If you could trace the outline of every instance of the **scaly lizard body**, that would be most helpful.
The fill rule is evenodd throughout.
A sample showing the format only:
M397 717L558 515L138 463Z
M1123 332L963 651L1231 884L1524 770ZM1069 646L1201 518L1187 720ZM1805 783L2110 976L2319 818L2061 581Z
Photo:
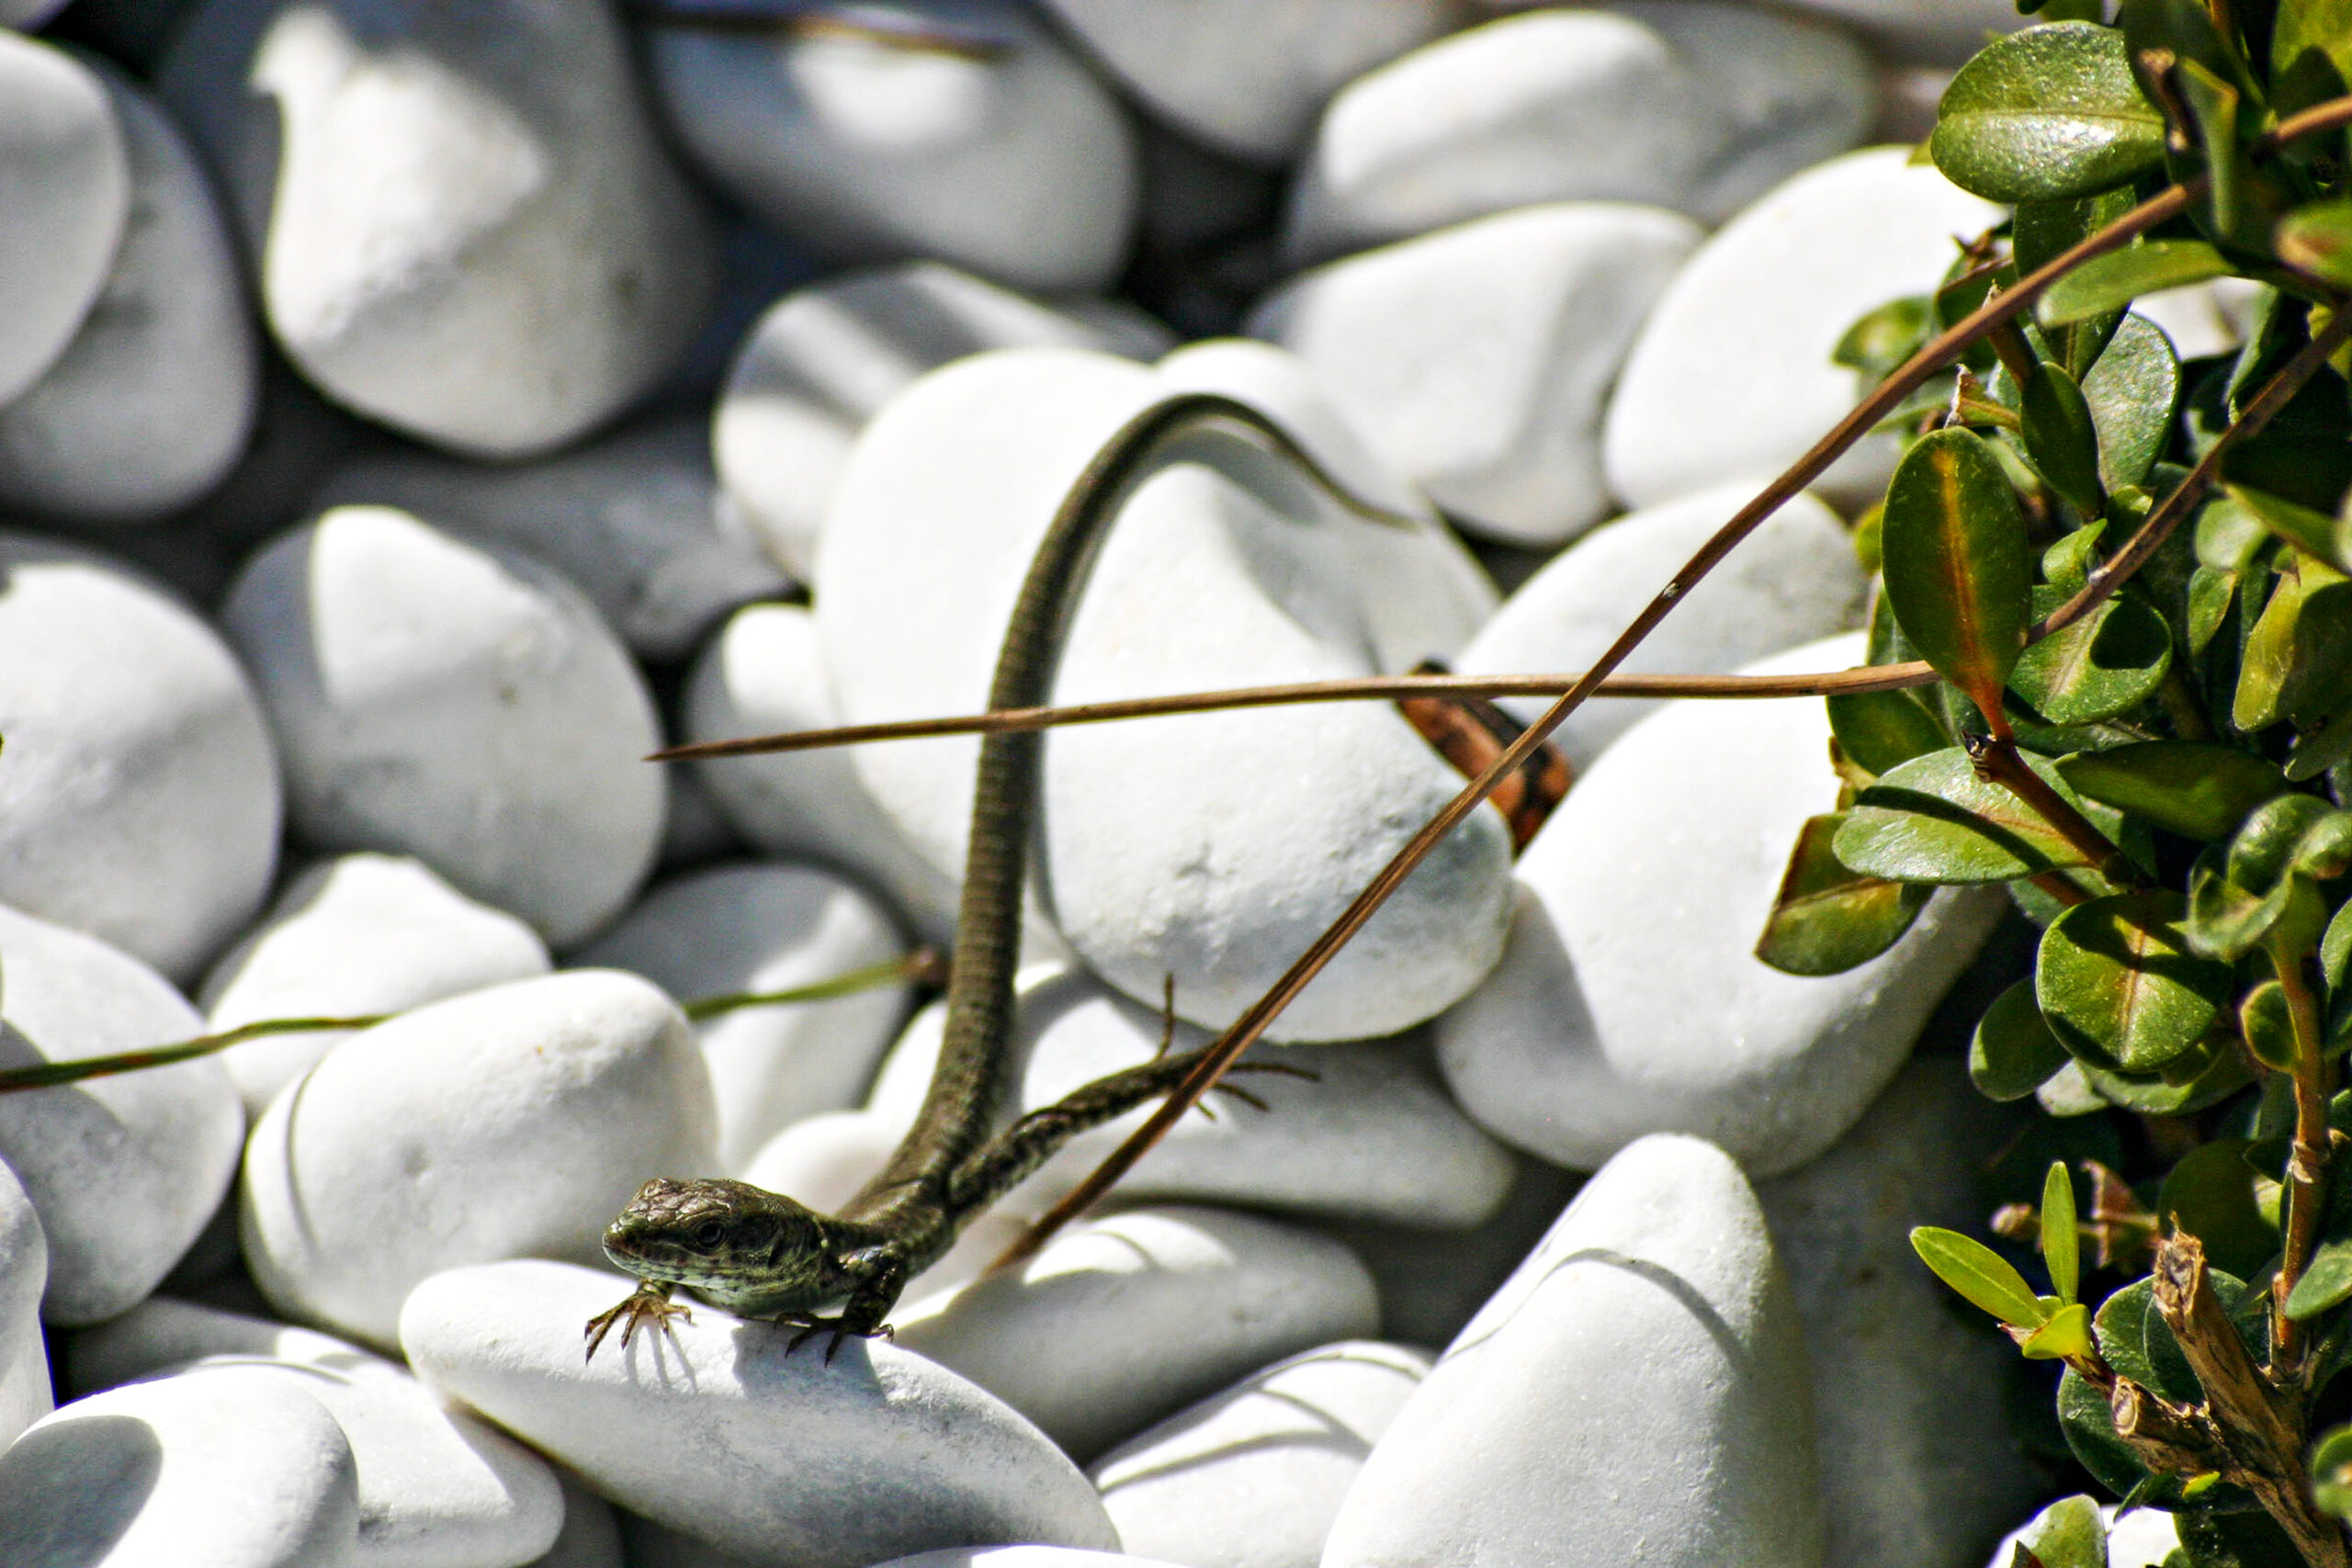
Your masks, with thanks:
M1177 1086L1209 1048L1161 1057L1096 1081L987 1138L1009 1079L1022 901L1043 736L1013 731L982 738L944 1042L921 1113L885 1168L833 1217L741 1181L658 1179L647 1184L604 1235L606 1257L642 1281L633 1294L587 1325L589 1357L616 1322L626 1345L639 1326L688 1312L670 1296L680 1286L729 1311L802 1326L794 1346L823 1328L832 1330L828 1359L845 1336L888 1334L885 1319L909 1280L947 1251L965 1224L1038 1167L1070 1138ZM1011 618L989 696L991 710L1040 705L1047 700L1064 634L1099 546L1130 486L1169 440L1206 421L1241 423L1262 436L1352 511L1389 524L1403 521L1349 496L1288 434L1251 407L1216 394L1186 393L1159 402L1130 420L1098 453L1053 519L1032 561ZM846 1303L837 1316L818 1316L816 1308L837 1300Z

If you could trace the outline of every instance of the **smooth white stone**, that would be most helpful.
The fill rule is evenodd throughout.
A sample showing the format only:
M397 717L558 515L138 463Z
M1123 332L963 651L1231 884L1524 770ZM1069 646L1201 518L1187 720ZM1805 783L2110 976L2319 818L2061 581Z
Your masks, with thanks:
M813 1348L786 1354L795 1329L741 1322L699 1304L691 1322L582 1360L581 1324L624 1295L629 1281L616 1275L538 1260L450 1270L419 1285L401 1314L401 1342L420 1375L572 1469L618 1505L753 1563L806 1568L852 1568L944 1544L1030 1540L1108 1550L1117 1539L1091 1488L1065 1457L1004 1404L929 1360L880 1340L847 1341L831 1362Z
M40 1304L48 1273L48 1246L32 1201L9 1166L0 1161L0 1450L52 1407L51 1375L40 1325Z
M1520 587L1453 661L1462 674L1576 672L1589 667L1705 541L1763 486L1765 477L1733 482L1622 517L1581 537ZM1859 624L1868 582L1845 527L1823 503L1804 493L1779 509L1702 581L1619 668L1625 672L1725 673L1757 659L1830 636ZM1657 700L1601 699L1578 708L1552 737L1579 772L1634 724L1664 705ZM1503 707L1530 722L1550 705L1545 698L1503 698Z
M1623 1150L1589 1183L1537 1249L1454 1341L1395 1416L1340 1507L1321 1559L1325 1568L1467 1562L1607 1568L1635 1562L1668 1568L1819 1568L1824 1537L1801 1318L1753 1193L1731 1158L1700 1140L1671 1135L1645 1138Z
M1072 1227L1020 1267L901 1307L896 1317L899 1343L981 1384L1032 1420L1081 1464L1153 1422L1276 1358L1338 1339L1370 1337L1377 1329L1378 1305L1370 1274L1343 1245L1309 1231L1216 1208L1166 1206L1131 1210Z
M278 537L245 564L222 607L222 622L252 669L286 757L294 826L315 847L413 852L468 895L526 919L557 947L593 934L620 910L649 869L661 838L663 794L659 770L640 760L662 742L642 677L590 604L555 570L507 547L465 540L390 507L340 507Z
M359 852L320 862L290 881L265 919L214 965L198 998L208 1031L219 1032L264 1020L391 1014L486 986L547 973L552 963L537 933L516 918L468 898L416 859ZM300 1075L352 1031L323 1030L265 1037L232 1047L220 1056L251 1116L256 1118L283 1086Z
M144 94L111 67L96 65L120 124L130 173L130 213L104 287L74 337L36 384L0 409L0 505L85 523L141 522L163 516L214 489L243 454L258 407L258 344L224 217L180 134Z
M1315 1568L1335 1514L1370 1450L1430 1369L1429 1352L1371 1341L1352 1341L1320 1348L1279 1362L1137 1436L1098 1461L1089 1471L1129 1551L1202 1568Z
M121 1568L356 1568L358 1512L356 1460L339 1423L316 1397L276 1375L245 1368L196 1371L99 1393L66 1405L38 1423L0 1457L0 1515L8 1520L0 1565L16 1568L101 1562Z
M525 1568L659 1568L658 1564L634 1562L625 1554L622 1527L616 1510L569 1472L558 1471L562 1492L563 1517L560 1534L547 1552L526 1564Z
M851 750L829 749L792 753L707 760L689 766L734 830L770 856L818 859L849 872L889 896L918 935L935 943L953 944L960 876L941 871L914 848L863 783ZM688 676L682 702L684 741L701 742L837 726L842 722L826 670L815 615L804 606L762 603L739 609L707 645Z
M233 1176L244 1122L229 1077L217 1061L199 1059L0 1098L0 1154L34 1203L47 1244L48 1273L41 1314L50 1323L69 1327L107 1319L127 1309L150 1293L205 1226ZM190 1039L203 1032L202 1018L162 976L129 955L95 939L0 907L0 969L6 980L0 1004L0 1056L9 1067L108 1055Z
M2227 353L2236 348L2244 337L2232 317L2222 291L2211 281L2141 295L2132 305L2131 310L2163 330L2177 356L2183 360Z
M653 385L691 340L710 295L715 257L698 201L668 161L638 99L627 40L616 15L597 4L496 4L379 12L356 0L208 0L188 15L156 73L162 94L214 165L241 216L266 314L281 348L322 390L357 412L454 451L506 459L552 450L609 419Z
M1240 1073L1227 1081L1265 1103L1262 1111L1227 1095L1211 1099L1215 1117L1188 1115L1120 1181L1122 1199L1230 1203L1258 1209L1452 1230L1474 1226L1491 1215L1506 1196L1516 1170L1510 1155L1459 1111L1430 1075L1414 1041L1401 1040L1317 1046L1257 1047L1243 1063L1282 1065L1314 1076L1310 1080L1276 1072ZM1017 987L1012 1093L1001 1121L1050 1105L1090 1082L1151 1061L1159 1052L1164 1021L1152 1010L1116 994L1080 969L1039 965L1022 974ZM944 1028L944 1007L935 1005L920 1014L891 1051L866 1109L899 1129L911 1127L932 1077ZM1079 1183L1156 1109L1156 1100L1074 1139L1022 1185L1021 1201L1040 1212ZM1170 1048L1185 1053L1208 1043L1205 1032L1180 1023Z
M1791 8L1831 17L1859 32L1881 59L1954 67L1965 62L1984 47L1988 33L2007 32L2031 24L2038 18L2019 14L2013 0L1790 0Z
M1832 159L1789 180L1734 219L1690 257L1640 329L1611 398L1602 441L1608 485L1625 502L1648 507L1746 474L1778 472L1807 449L1859 400L1857 373L1832 361L1832 351L1858 317L1901 296L1931 292L1958 254L1953 239L1979 233L2000 218L2003 210L1951 185L1932 165L1910 164L1908 149L1882 146ZM1900 450L1893 435L1866 438L1831 466L1814 487L1834 504L1855 510L1879 500Z
M1343 83L1443 31L1456 18L1443 0L1181 0L1141 7L1116 0L1045 0L1049 9L1146 105L1189 135L1236 156L1268 164L1287 162L1304 144L1324 103Z
M1871 59L1839 28L1717 0L1619 0L1598 9L1549 8L1489 23L1426 46L1352 82L1330 102L1292 192L1284 246L1294 259L1311 260L1419 233L1497 211L1550 201L1619 200L1665 207L1717 223L1785 177L1860 142L1878 107Z
M1009 346L1062 346L1153 357L1170 345L1146 325L1110 330L935 261L917 261L831 277L789 292L763 313L737 352L713 412L709 442L727 495L779 560L805 580L813 575L817 542L830 500L860 429L888 400L929 370L973 354Z
M82 62L42 41L0 29L0 405L22 396L62 354L107 280L130 214L130 174L126 135L100 77Z
M596 942L575 954L577 963L639 973L679 999L786 990L903 957L906 948L888 914L861 889L820 868L772 863L741 863L705 870L660 885ZM905 1010L909 987L893 983L828 1001L741 1010L695 1026L717 1098L718 1156L723 1169L736 1172L775 1134L797 1120L857 1105Z
M1477 220L1319 267L1282 287L1252 311L1248 330L1299 354L1372 439L1376 452L1468 528L1516 544L1555 545L1600 519L1610 507L1601 471L1600 426L1609 389L1641 323L1702 236L1696 223L1667 209L1605 201L1530 207Z
M109 556L31 534L0 532L0 733L6 737L6 761L0 769L0 902L98 936L181 980L249 922L267 894L276 862L281 811L278 767L267 725L243 671L215 632L178 600Z
M1736 702L1676 701L1619 739L1585 776L1518 862L1521 900L1510 950L1490 981L1436 1024L1441 1067L1456 1099L1487 1131L1558 1165L1592 1169L1640 1134L1668 1130L1708 1136L1761 1177L1792 1169L1822 1153L1849 1128L1900 1067L1932 1007L1981 945L2006 904L1995 889L1940 889L1903 938L1878 958L1837 976L1798 977L1767 966L1752 954L1803 822L1835 807L1838 784L1826 761L1827 720L1818 697ZM1753 674L1838 670L1861 661L1859 635L1808 646L1747 667Z
M1134 134L1115 99L1032 13L1012 0L887 0L876 5L824 4L815 14L837 27L762 35L684 24L647 28L651 79L680 144L722 191L780 231L840 260L856 262L928 254L1025 288L1100 288L1117 276L1132 233L1138 193ZM861 26L898 38L856 36Z
M1212 714L1065 730L1046 745L1039 852L1051 872L1040 892L1061 934L1094 971L1127 994L1156 1000L1171 969L1185 1016L1221 1025L1251 1001L1331 921L1408 835L1458 791L1459 778L1392 710L1336 704L1320 709ZM1024 565L1068 491L1111 434L1164 394L1158 377L1112 358L1057 350L1012 350L945 367L903 392L867 428L834 502L819 565L817 621L844 720L859 723L981 708ZM1294 466L1220 426L1193 433L1136 478L1067 633L1051 700L1066 703L1368 672L1379 666L1364 604L1383 595L1428 592L1427 573L1368 580L1343 538L1376 526L1321 495ZM1275 1026L1288 1039L1357 1039L1408 1029L1473 986L1491 964L1505 915L1503 824L1489 812L1462 823ZM934 865L962 865L977 739L952 738L861 749L858 775Z
M2108 1529L2105 1561L2108 1568L2163 1568L2180 1547L2175 1515L2161 1509L2142 1507L2118 1517L2114 1504L2098 1504L2098 1509ZM2088 1499L2079 1495L2049 1506L2000 1540L1987 1562L1987 1568L2013 1568L2018 1545L2037 1545L2048 1516L2062 1504L2080 1508Z
M315 1398L336 1418L351 1446L356 1468L358 1518L355 1562L364 1568L506 1568L547 1551L561 1526L565 1498L547 1463L474 1416L445 1408L438 1397L401 1366L331 1337L261 1319L154 1297L120 1318L75 1337L67 1358L77 1393L165 1373L232 1367L270 1376Z
M1964 1229L1983 1224L1975 1177L2023 1124L1976 1093L1957 1058L1915 1058L1836 1147L1801 1170L1758 1184L1758 1193L1806 1324L1828 1546L1825 1568L1974 1568L1986 1543L2035 1498L2043 1484L2016 1449L2003 1405L2010 1345L1948 1310L1949 1292L1917 1262L1907 1237L1922 1223Z
M365 457L336 472L310 502L316 512L345 504L381 504L411 512L451 531L510 546L554 567L586 595L635 654L656 662L680 659L729 609L783 591L790 581L718 493L706 431L699 418L681 414L638 425L572 451L521 466L494 468L421 452Z
M637 976L587 969L522 980L423 1007L344 1042L266 1111L249 1143L240 1199L241 1240L255 1282L278 1310L382 1347L391 1344L401 1301L420 1279L464 1264L532 1256L595 1259L602 1229L650 1176L697 1177L716 1171L715 1115L707 1071L686 1022L668 998Z
M1172 1564L1122 1552L1094 1551L1051 1546L1028 1544L1001 1547L947 1549L899 1558L878 1568L1114 1568L1123 1563L1137 1568L1173 1568Z

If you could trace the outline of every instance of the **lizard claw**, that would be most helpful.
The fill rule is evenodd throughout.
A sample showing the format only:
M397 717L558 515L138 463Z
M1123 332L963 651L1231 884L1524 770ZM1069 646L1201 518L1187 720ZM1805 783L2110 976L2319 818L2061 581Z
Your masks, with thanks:
M826 1317L814 1314L795 1313L778 1316L775 1321L786 1325L799 1325L799 1331L788 1343L784 1353L787 1356L818 1333L830 1330L831 1336L822 1359L829 1366L842 1343L851 1337L895 1339L894 1328L888 1323L864 1329L852 1325L844 1316Z
M690 1306L670 1300L671 1287L645 1282L616 1306L589 1319L582 1332L587 1343L583 1359L590 1361L616 1322L622 1326L621 1347L625 1350L639 1329L650 1322L674 1337L673 1318L693 1321Z

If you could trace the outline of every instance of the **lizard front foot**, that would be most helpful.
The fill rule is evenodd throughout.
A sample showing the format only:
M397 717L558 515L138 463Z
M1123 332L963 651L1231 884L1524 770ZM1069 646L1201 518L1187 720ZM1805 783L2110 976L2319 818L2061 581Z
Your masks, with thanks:
M666 1335L674 1335L671 1321L673 1317L692 1322L692 1311L686 1304L670 1300L673 1286L648 1281L639 1284L635 1292L614 1307L591 1318L582 1331L587 1341L584 1359L593 1361L594 1354L616 1322L622 1325L621 1346L625 1351L637 1330L650 1322Z

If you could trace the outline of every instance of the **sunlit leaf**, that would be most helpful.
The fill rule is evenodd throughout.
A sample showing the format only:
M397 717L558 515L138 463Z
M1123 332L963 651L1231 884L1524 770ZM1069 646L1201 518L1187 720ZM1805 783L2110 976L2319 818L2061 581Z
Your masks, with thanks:
M1832 840L1846 814L1836 813L1812 817L1803 827L1755 954L1761 962L1792 975L1821 976L1843 973L1884 953L1908 930L1929 894L1925 886L1875 878L1849 870L1832 852Z
M2339 1239L2323 1243L2316 1249L2284 1305L2288 1317L2300 1322L2317 1315L2352 1298L2352 1239Z
M2108 1568L2107 1529L2097 1503L2088 1496L2075 1495L2050 1504L2018 1532L2018 1542L2045 1568Z
M2198 1044L2230 998L2231 965L2201 957L2190 949L2182 924L2188 901L2177 893L2155 891L2116 894L2087 901L2066 911L2043 933L2036 964L2036 996L2045 1017L2066 1049L2091 1066L2127 1072L2154 1072Z
M2041 1247L2054 1292L2060 1300L2071 1303L2075 1302L2079 1279L2079 1241L2076 1207L2069 1169L2062 1160L2052 1163L2045 1178L2041 1213ZM2084 1349L2088 1349L2086 1319Z
M1969 1058L1970 1077L1979 1090L1996 1101L2015 1100L2031 1095L2071 1059L2041 1014L2030 980L2020 980L2010 986L1987 1008L1972 1037Z
M1997 711L1998 692L2024 646L2030 612L2030 567L2025 523L2015 493L1987 443L1969 431L1949 427L1924 436L1903 458L1890 482L1881 530L1885 594L1905 636L1928 662L1988 713Z
M2290 1072L2295 1069L2297 1052L2290 1001L2280 982L2270 978L2255 987L2241 1000L2239 1008L2240 1032L2251 1053L2267 1066L2276 1071Z
M2139 297L2227 275L2235 270L2213 245L2199 240L2140 241L2089 260L2057 281L2041 297L2035 318L2045 329L2059 327L2123 309Z
M2290 552L2245 646L2230 718L2242 732L2263 728L2283 717L2307 727L2335 716L2352 694L2352 581L2325 563L2297 552Z
M1897 691L1832 694L1826 701L1833 734L1849 760L1870 773L1883 774L1915 757L1950 747L1951 742L1939 719L1912 690Z
M2226 486L2230 499L2237 503L2250 519L2269 533L2288 540L2302 551L2334 566L2338 571L2352 571L2352 513L2333 516L2287 499L2243 486Z
M2003 1322L2029 1329L2038 1328L2051 1317L2051 1309L2042 1303L2015 1268L1986 1247L1960 1233L1933 1225L1914 1227L1909 1236L1916 1252L1941 1281L1975 1305Z
M2273 244L2279 260L2285 265L2317 278L2335 289L2352 290L2352 198L2341 198L2300 208L2281 220L2274 231Z
M2255 807L2290 788L2276 765L2236 748L2204 742L2161 740L2069 755L2056 762L2056 771L2079 795L2120 809L2169 831L2199 840L2215 841L2231 837Z
M2140 599L2119 594L2107 599L2082 619L2029 647L2011 673L2010 687L2049 720L2058 724L2088 723L2124 713L2146 699L2161 683L2171 661L2172 637L2161 615Z
M1964 750L1951 748L1906 761L1856 795L1853 807L1833 840L1838 859L1856 872L1896 881L1958 883L2008 881L2048 870L2087 864L2082 853L2007 788L1977 776ZM2072 800L2073 793L2048 760L2027 754L2026 763Z
M2050 486L2084 513L2097 515L2105 506L2105 493L2099 472L2098 434L2082 389L2064 368L2045 361L2037 363L2020 388L2020 434L2028 454Z
M2006 202L2070 198L2103 192L2162 161L2165 124L2142 94L2129 68L2120 33L2088 23L2068 22L2026 29L1991 42L1959 70L1942 97L1929 150L1939 170L1955 184L1988 199Z
M2169 438L2179 395L2179 367L2168 339L2160 329L2138 315L2127 315L2118 325L2103 352L2081 379L2081 389L2097 432L2100 480L2109 491L2143 483Z
M2186 638L2192 654L2203 654L2220 629L2233 601L2237 581L2236 573L2200 566L2192 572L2188 592Z
M2259 1175L2246 1163L2247 1139L2224 1137L2201 1145L2176 1163L2158 1192L2157 1214L2199 1238L2212 1266L2235 1275L2255 1273L2278 1249L2279 1236L2275 1218L2265 1213L2256 1195Z
M2352 1426L2342 1426L2326 1432L2313 1450L2312 1464L2314 1500L2321 1508L2341 1519L2352 1521Z
M1926 295L1899 298L1863 315L1842 336L1832 352L1833 362L1860 371L1871 388L1904 363L1926 342L1933 326L1931 302Z
M2020 1343L2021 1351L2030 1359L2052 1359L2072 1358L2087 1354L2091 1348L2089 1310L2086 1305L2078 1303L2060 1308L2042 1326Z
M2142 1075L2117 1073L2075 1063L2088 1085L2104 1102L2145 1116L2185 1116L2222 1102L2252 1081L2253 1072L2239 1054L2211 1039L2167 1063L2157 1073Z

